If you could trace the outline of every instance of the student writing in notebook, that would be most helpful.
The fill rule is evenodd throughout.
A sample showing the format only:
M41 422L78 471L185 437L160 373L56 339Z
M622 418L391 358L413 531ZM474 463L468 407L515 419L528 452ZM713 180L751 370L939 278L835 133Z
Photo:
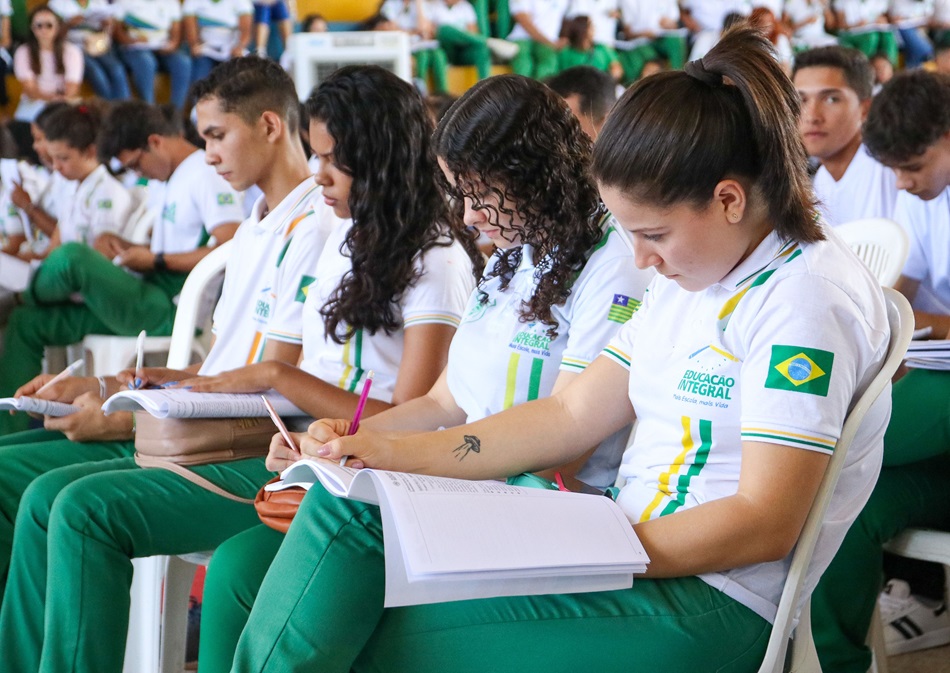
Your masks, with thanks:
M82 602L82 614L100 625L128 617L129 556L109 556L122 567L97 570L100 561L74 549L51 549L47 544L48 521L33 527L50 514L52 502L68 492L95 496L95 509L115 532L131 522L110 512L104 501L111 498L119 510L133 517L132 526L120 535L127 540L138 523L154 533L167 524L176 542L221 534L223 539L257 521L252 507L209 494L208 500L194 507L180 494L172 495L186 481L166 471L135 468L132 415L126 412L104 416L101 411L104 398L127 385L113 377L70 377L46 389L38 396L76 404L81 410L66 417L46 419L46 429L0 439L0 575L6 580L0 622L10 624L0 635L0 646L10 670L38 671L43 644L58 646L44 657L43 668L60 671L67 668L61 656L76 662L94 652L110 661L79 668L98 671L121 670L124 645L114 638L127 628L107 626L109 637L79 638L77 631L87 621L69 616L58 618L44 634L44 608L76 596L61 576L57 600L45 600L46 569L60 564L90 580L104 579L116 593L96 587L90 595L103 599L101 603ZM292 80L276 63L255 58L231 60L200 86L199 128L206 141L205 160L238 192L256 184L264 193L234 236L221 297L214 314L214 342L205 363L193 367L206 375L239 367L251 361L278 359L296 363L299 358L303 300L300 290L313 275L314 263L325 239L324 213L313 210L316 191L298 136L298 101ZM251 495L269 474L259 461L236 461L226 473L215 473L220 485ZM187 514L179 518L162 509L153 487L183 504ZM148 555L146 548L165 536L140 538L127 550L130 555ZM149 377L178 380L191 372L145 369ZM19 394L33 394L52 377L42 375L19 390ZM141 502L145 510L157 514L157 521L136 520L132 512ZM101 482L88 491L81 485L110 475L123 477L112 486ZM71 536L55 534L55 538L67 544ZM57 648L71 642L68 654Z
M254 212L263 219L242 224L235 242L265 241L277 226L289 233L312 212L311 200L320 199L336 214L319 259L310 248L308 273L294 276L293 293L261 311L259 301L270 294L268 268L288 263L279 250L262 265L252 266L253 247L241 249L228 260L237 280L226 279L220 308L241 304L232 323L215 316L218 335L239 321L270 315L273 336L298 351L303 341L303 366L317 376L270 364L214 369L214 349L201 373L209 375L215 388L241 388L251 378L273 370L289 385L276 384L313 413L353 414L367 367L377 372L366 414L428 391L443 367L450 340L474 281L474 247L437 188L435 161L428 142L431 126L420 95L407 83L380 67L343 68L323 83L309 106L311 145L321 159L316 181L304 170L294 190L272 209L259 199ZM47 522L34 526L23 520L16 530L8 591L12 592L0 616L10 624L4 651L18 651L16 670L60 670L69 666L86 671L120 673L125 646L121 637L128 629L128 583L132 557L208 550L257 522L253 505L229 500L166 470L136 468L131 458L107 464L80 465L47 474L26 507L50 513ZM198 125L213 163L220 147L239 148L232 157L245 156L244 135L271 123L296 139L295 119L299 108L289 76L275 63L255 58L227 62L194 89L198 102ZM242 498L251 498L272 475L262 457L193 466L191 471ZM144 369L144 384L161 384L175 379L198 388L202 378L187 380L184 372ZM246 177L242 158L215 166L233 185ZM292 155L296 169L305 165L300 141L291 151L281 138L279 152ZM263 114L228 97L255 84L259 89L247 97ZM249 292L234 295L246 275L257 278ZM301 318L297 325L283 322L292 306ZM32 549L43 546L46 562L38 565ZM48 584L45 601L30 602L29 596L42 596ZM252 127L239 116L242 111L255 121ZM129 383L136 373L126 371L121 380ZM241 69L242 63L255 64L249 73ZM263 80L281 81L279 89ZM52 513L70 511L64 519Z
M377 432L363 424L355 436L345 437L348 421L315 423L301 448L333 460L349 454L351 464L468 478L496 478L574 461L586 446L638 418L638 431L619 471L624 483L617 498L651 558L647 575L625 590L585 594L500 598L385 609L381 521L376 507L334 497L317 485L309 491L260 589L236 652L233 671L485 671L589 670L593 660L600 671L652 670L660 660L667 669L755 671L761 662L793 549L851 403L878 372L890 339L881 287L847 247L818 223L797 128L798 96L758 32L739 26L684 72L661 73L635 84L612 110L594 151L594 171L605 203L622 226L633 233L637 266L658 270L642 305L597 359L562 391L465 426L421 434ZM885 396L871 412L847 459L805 581L811 588L873 486L890 399Z
M497 246L477 289L471 294L451 346L446 368L429 393L365 420L362 425L378 430L429 430L470 422L566 387L592 361L639 304L652 272L635 269L631 241L604 209L589 171L590 142L559 97L539 82L516 76L499 76L479 84L445 115L433 138L447 190L467 224L486 234ZM258 587L284 536L263 525L231 538L216 551L205 586L200 666L211 673L229 671L236 642ZM612 485L630 428L623 428L563 472L565 480L575 476L600 490ZM268 463L272 469L282 469L301 457L275 436Z

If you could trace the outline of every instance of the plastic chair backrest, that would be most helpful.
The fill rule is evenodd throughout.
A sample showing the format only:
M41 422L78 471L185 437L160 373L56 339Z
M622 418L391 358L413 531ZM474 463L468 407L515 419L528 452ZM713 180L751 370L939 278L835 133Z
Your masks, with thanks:
M197 264L189 274L180 294L168 354L167 367L174 369L184 369L189 366L195 332L199 325L201 309L204 305L203 298L209 285L224 269L229 256L232 243L229 241L216 247Z
M867 412L887 386L904 357L914 329L913 311L905 298L897 291L884 287L884 292L891 335L887 356L880 370L849 413L794 551L763 663L758 673L780 673L785 670L786 651L795 625L795 618L803 585L826 510L831 499L848 450ZM814 665L807 670L820 671L811 636L809 605L807 601L802 610L791 655L791 670L798 670L804 659L811 658Z
M909 253L909 241L906 233L900 225L892 220L881 218L872 218L849 222L834 228L835 233L842 237L883 286L892 287L900 276Z

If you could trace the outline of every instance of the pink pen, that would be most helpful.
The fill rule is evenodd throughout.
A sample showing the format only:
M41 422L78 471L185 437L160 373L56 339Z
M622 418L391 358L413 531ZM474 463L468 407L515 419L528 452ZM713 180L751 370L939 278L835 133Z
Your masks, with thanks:
M371 387L374 375L374 373L371 369L367 374L349 430L347 435L354 435L358 430L360 421ZM343 456L340 461L340 466L344 466L347 460L348 456Z
M277 427L281 435L289 447L299 454L300 450L295 443L287 428L266 396L261 395L261 398L269 415Z

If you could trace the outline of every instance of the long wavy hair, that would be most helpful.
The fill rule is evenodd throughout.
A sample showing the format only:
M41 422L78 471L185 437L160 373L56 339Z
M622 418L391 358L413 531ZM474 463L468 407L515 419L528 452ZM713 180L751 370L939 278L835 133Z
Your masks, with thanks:
M55 36L53 46L54 61L57 74L65 74L64 48L66 32L60 18L51 10L47 4L43 4L34 8L28 15L30 30L27 35L25 43L29 52L31 69L38 78L41 71L40 46L32 28L32 24L37 14L46 12L50 15L54 23Z
M459 215L450 209L435 177L440 173L431 145L432 125L420 95L407 83L385 69L375 66L347 66L336 71L317 88L305 104L311 121L323 122L334 142L333 154L336 165L353 178L348 202L353 222L344 242L353 264L322 309L327 336L341 344L361 328L373 334L380 330L390 334L403 327L396 304L417 279L414 259L434 246L449 246L454 239L462 242L471 257L476 278L483 267L471 234L465 230Z
M475 208L488 210L490 222L497 227L500 214L522 222L501 227L503 236L506 229L535 248L536 286L533 295L521 306L520 317L524 323L536 320L549 326L549 335L556 336L558 325L551 307L565 303L577 274L581 271L603 234L601 221L606 212L591 174L591 142L564 101L548 87L534 80L515 75L504 75L481 81L464 94L444 116L433 135L437 153L454 177L455 186L444 180L443 186L454 198L454 208L461 217L466 197L475 203ZM493 267L480 282L480 288L490 277L500 277L502 290L508 286L522 258L523 250L521 246L497 252ZM482 290L480 299L487 302L487 294ZM491 194L493 203L486 202L485 195Z

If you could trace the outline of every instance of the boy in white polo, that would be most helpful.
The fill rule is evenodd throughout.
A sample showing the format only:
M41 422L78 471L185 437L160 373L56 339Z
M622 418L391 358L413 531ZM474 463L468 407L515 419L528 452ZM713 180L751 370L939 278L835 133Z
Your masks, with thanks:
M883 579L883 543L910 527L947 528L950 524L950 429L947 422L950 405L950 373L915 368L894 385L893 412L884 441L883 469L869 501L848 533L812 598L813 632L823 670L850 673L867 672L872 657L865 641ZM914 304L916 327L931 327L933 338L944 339L950 329L950 128L950 76L916 70L898 75L874 98L865 127L865 141L871 153L895 171L900 192L894 218L906 226L912 248L904 272L895 287ZM913 598L905 582L890 584L893 593L882 595L880 603L888 652L895 654L950 642L950 620L942 601Z
M821 165L814 178L814 188L825 221L834 226L865 218L892 218L897 194L894 173L869 155L862 142L861 126L871 103L873 72L867 58L855 49L837 46L827 46L806 51L796 57L793 79L803 103L799 126L808 154L820 160Z

